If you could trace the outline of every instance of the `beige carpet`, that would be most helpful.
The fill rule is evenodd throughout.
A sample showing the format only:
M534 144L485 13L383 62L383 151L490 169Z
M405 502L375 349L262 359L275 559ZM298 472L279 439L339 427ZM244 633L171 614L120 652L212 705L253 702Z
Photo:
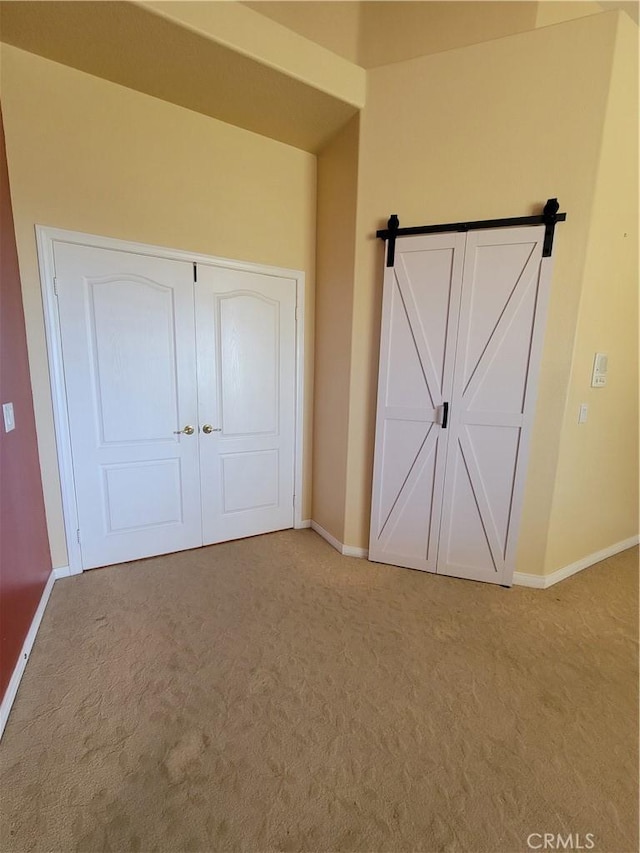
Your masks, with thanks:
M546 591L475 584L341 557L311 531L285 532L92 572L57 582L0 748L2 770L1 851L68 851L526 851L530 833L574 834L571 840L607 853L637 851L637 549L629 550Z

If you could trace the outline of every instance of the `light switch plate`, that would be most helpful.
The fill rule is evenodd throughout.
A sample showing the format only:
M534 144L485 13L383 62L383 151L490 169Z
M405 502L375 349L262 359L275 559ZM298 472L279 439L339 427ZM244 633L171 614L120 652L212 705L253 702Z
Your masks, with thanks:
M605 386L607 381L608 359L606 354L602 353L595 353L592 375L591 387L597 388Z
M578 424L583 424L587 422L588 410L588 404L581 404L580 406L579 413Z
M13 404L10 402L2 405L4 421L5 431L7 433L15 429L15 420L14 415Z

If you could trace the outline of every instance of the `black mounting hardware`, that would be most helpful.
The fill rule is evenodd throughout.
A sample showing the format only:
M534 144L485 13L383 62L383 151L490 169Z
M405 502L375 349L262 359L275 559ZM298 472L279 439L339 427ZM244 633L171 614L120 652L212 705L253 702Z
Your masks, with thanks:
M559 208L559 204L557 198L552 198L547 201L543 210L543 215L545 227L545 235L543 245L543 257L550 257L552 253L555 225L561 216L566 219L566 215L558 214Z
M388 235L387 240L387 259L386 263L387 267L393 267L395 259L395 241L399 226L399 219L396 214L392 214L389 219L387 225L387 231Z
M448 402L443 402L443 413L441 427L442 429L446 429L448 424L449 404Z
M376 231L376 237L388 241L386 267L393 267L395 259L395 243L397 237L435 233L456 232L465 232L471 230L545 224L545 236L543 246L543 257L551 257L555 224L566 220L566 213L558 213L559 207L558 200L554 198L548 200L544 207L542 215L443 224L400 228L398 216L394 213L389 219L387 229Z

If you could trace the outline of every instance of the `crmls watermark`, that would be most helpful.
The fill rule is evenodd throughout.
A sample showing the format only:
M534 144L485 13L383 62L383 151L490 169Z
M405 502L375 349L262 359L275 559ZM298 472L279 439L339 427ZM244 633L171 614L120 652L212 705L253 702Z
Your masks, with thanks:
M565 835L558 833L531 833L527 838L527 844L530 849L544 851L552 850L556 851L563 850L593 850L595 846L595 837L593 833L587 833L583 835L576 833L569 833Z

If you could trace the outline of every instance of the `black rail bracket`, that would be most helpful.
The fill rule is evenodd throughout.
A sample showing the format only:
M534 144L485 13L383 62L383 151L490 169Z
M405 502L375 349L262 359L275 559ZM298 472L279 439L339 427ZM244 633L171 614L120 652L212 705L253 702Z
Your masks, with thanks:
M399 219L396 214L392 214L389 218L387 225L387 254L386 267L393 267L395 262L395 244L397 233L399 229Z
M557 221L559 221L558 212L560 207L557 198L550 198L546 203L543 209L543 216L545 227L545 233L542 253L543 257L551 257L552 253L555 227Z

